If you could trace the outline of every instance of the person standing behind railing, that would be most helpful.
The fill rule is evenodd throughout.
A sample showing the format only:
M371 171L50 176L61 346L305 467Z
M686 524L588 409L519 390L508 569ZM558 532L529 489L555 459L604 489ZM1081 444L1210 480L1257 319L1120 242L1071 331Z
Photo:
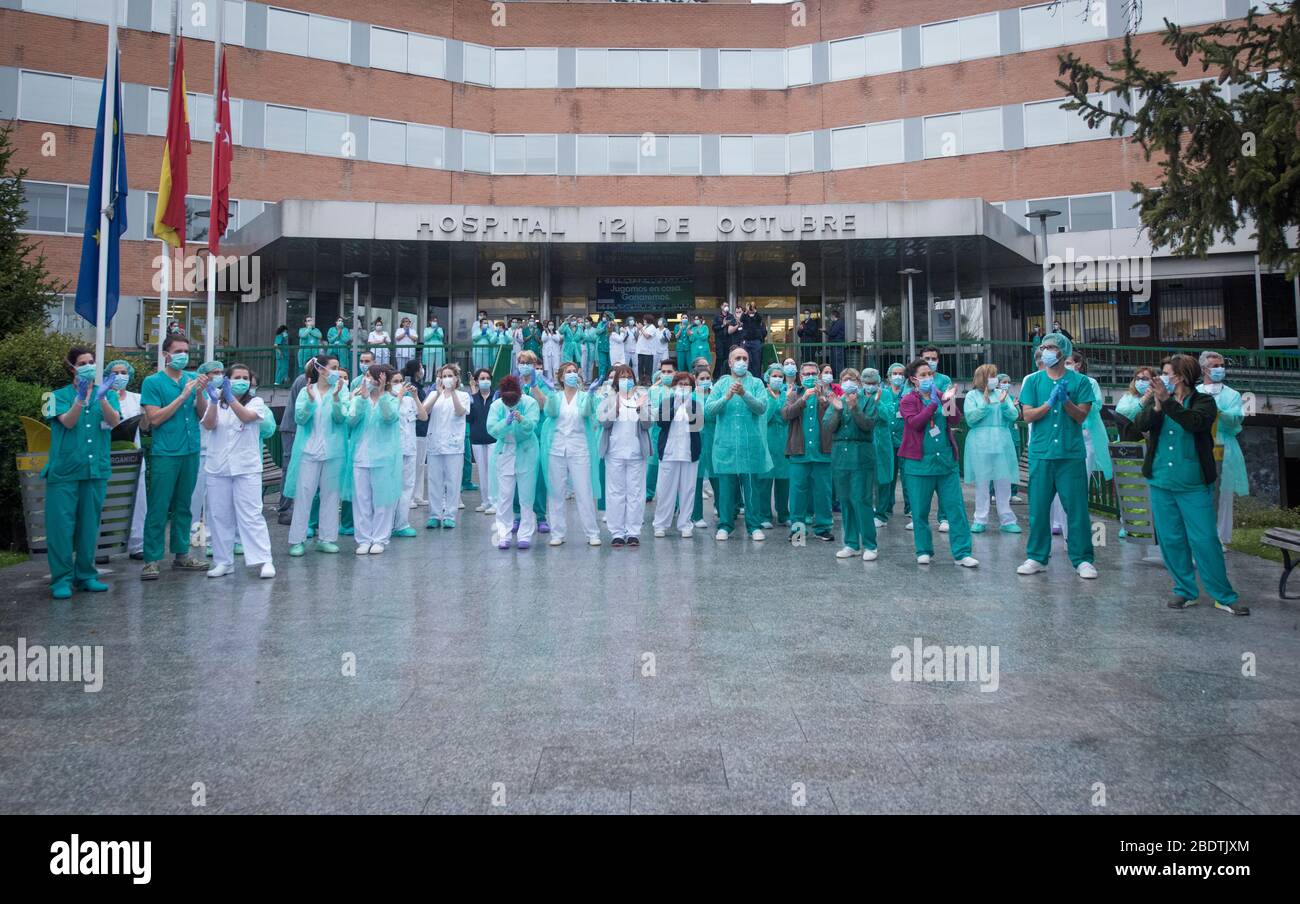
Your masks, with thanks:
M326 337L329 344L327 354L337 358L341 362L349 360L351 336L350 330L346 327L344 319L340 316L329 330Z
M376 318L371 331L368 335L368 342L371 346L375 362L387 366L389 359L389 351L388 346L391 340L389 335L384 329L383 318Z
M475 369L486 368L490 371L494 363L493 358L495 350L494 332L491 324L486 314L480 312L478 320L471 331L472 355L472 364Z
M275 352L275 386L280 387L286 385L289 381L289 367L290 355L288 347L289 341L289 327L283 323L277 329L274 340Z
M828 358L834 375L843 372L845 358L843 345L846 336L845 329L845 322L839 309L833 309L832 314L832 319L826 331L826 341L831 345Z
M1249 608L1238 603L1238 596L1228 580L1222 547L1216 534L1212 487L1218 478L1214 455L1214 424L1221 415L1211 395L1195 390L1202 380L1199 364L1189 355L1178 354L1162 362L1163 373L1146 394L1135 425L1148 436L1143 472L1149 484L1154 525L1162 558L1174 582L1175 598L1167 603L1168 609L1183 610L1195 604L1199 595L1197 575L1213 599L1215 608L1237 615L1249 615Z
M701 316L697 314L693 319L692 324L688 333L689 343L688 360L691 364L693 370L698 359L703 359L707 362L711 362L710 329Z
M1225 383L1226 373L1225 360L1221 354L1209 350L1202 352L1198 362L1202 372L1202 381L1196 389L1214 398L1219 413L1214 431L1215 445L1215 457L1219 465L1218 509L1217 528L1221 544L1226 549L1232 538L1234 497L1249 494L1249 481L1242 451L1238 439L1243 426L1245 413L1241 394Z
M297 356L298 369L300 373L305 368L307 361L319 352L322 341L322 335L320 329L316 327L314 318L308 316L304 321L304 325L298 330L299 348Z
M423 347L422 357L425 375L432 380L445 363L446 351L446 332L439 324L437 315L431 313L428 318L428 324L422 334L421 340Z

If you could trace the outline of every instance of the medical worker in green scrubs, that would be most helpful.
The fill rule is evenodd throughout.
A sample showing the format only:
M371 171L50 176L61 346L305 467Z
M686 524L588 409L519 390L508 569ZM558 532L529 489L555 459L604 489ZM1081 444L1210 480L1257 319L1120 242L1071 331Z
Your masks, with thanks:
M881 473L878 479L875 508L875 523L878 530L886 526L894 509L901 470L901 460L897 455L903 436L903 422L899 409L902 396L907 392L907 383L904 375L905 367L902 363L892 363L887 370L887 378L878 409L878 418L888 420L888 430L878 430L877 445L879 451L882 440L887 436L891 447L889 458L890 468L887 476L883 473L881 452L877 452L877 468ZM904 513L909 514L910 510L904 498Z
M156 580L159 576L170 522L170 546L174 568L207 572L207 563L190 555L191 501L198 475L200 451L199 422L206 410L207 375L186 373L189 360L189 340L183 333L171 333L163 341L164 369L145 379L142 384L141 405L150 424L152 441L148 459L147 484L147 511L144 536L144 564L141 580Z
M766 371L767 395L766 429L769 453L772 461L772 468L757 478L757 495L762 529L767 530L778 524L787 524L789 519L789 480L788 463L785 456L785 446L787 435L787 426L781 414L789 389L786 383L786 375L782 364L773 362Z
M1174 582L1175 598L1166 605L1178 611L1196 604L1198 597L1197 575L1212 599L1214 608L1236 615L1249 615L1249 608L1238 603L1238 596L1228 580L1222 547L1217 532L1213 486L1219 478L1214 455L1214 425L1220 414L1212 396L1196 390L1202 379L1198 361L1189 355L1175 355L1162 362L1163 373L1152 383L1134 425L1148 437L1143 472L1149 487L1154 522L1162 558Z
M833 540L831 438L829 434L823 435L822 425L834 394L831 381L820 379L818 367L814 362L805 362L801 367L801 385L787 397L781 413L788 430L784 450L789 463L791 529L790 540L805 539L809 530L818 538L828 542ZM812 523L808 524L808 515L812 515Z
M1049 333L1043 337L1039 347L1043 368L1024 378L1020 400L1023 419L1030 424L1029 457L1029 528L1025 562L1017 568L1017 574L1030 575L1046 571L1051 551L1051 508L1053 498L1058 495L1066 517L1067 547L1072 566L1081 578L1096 579L1088 502L1087 452L1082 429L1097 399L1088 377L1066 368L1065 363L1072 351L1072 342L1060 333Z
M874 437L879 389L879 374L873 370L876 378L874 391L868 392L862 389L860 372L853 368L845 368L838 376L844 396L830 395L830 406L824 416L825 431L832 437L832 456L831 467L835 493L841 507L844 545L836 554L837 558L851 558L860 555L865 562L877 559L877 542L873 508L875 484L875 458Z
M749 373L748 354L742 346L735 346L728 356L728 373L715 382L705 405L706 416L715 418L711 466L717 490L718 529L714 538L719 541L726 541L733 531L743 496L745 526L752 540L761 541L766 538L761 528L753 479L772 468L765 434L766 394L762 381Z
M99 578L94 562L107 483L111 473L111 431L120 421L119 399L114 389L116 378L111 372L96 386L95 354L86 348L72 347L65 358L65 367L74 380L50 395L43 410L52 434L48 462L42 476L46 480L45 523L47 527L47 559L50 571L52 596L57 599L69 599L74 590L100 592L110 589Z

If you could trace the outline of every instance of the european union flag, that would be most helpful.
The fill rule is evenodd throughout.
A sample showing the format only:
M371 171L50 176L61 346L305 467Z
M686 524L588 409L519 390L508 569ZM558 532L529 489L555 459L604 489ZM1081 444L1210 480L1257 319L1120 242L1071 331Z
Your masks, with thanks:
M105 76L99 109L88 189L82 252L75 305L76 312L92 325L96 325L99 261L99 241L108 240L106 306L105 327L115 315L119 301L120 239L127 227L127 177L125 155L125 134L122 125L122 109L120 75L115 73L116 106L112 127L114 146L109 177L112 188L110 198L109 234L106 238L99 235L103 169L107 80Z

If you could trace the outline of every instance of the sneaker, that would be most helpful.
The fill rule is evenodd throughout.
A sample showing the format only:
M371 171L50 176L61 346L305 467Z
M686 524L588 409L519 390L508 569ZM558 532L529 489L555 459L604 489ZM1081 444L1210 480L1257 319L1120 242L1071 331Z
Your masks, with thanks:
M501 550L508 550L511 546L511 540L509 536L499 539L497 543L497 548Z
M987 526L983 523L975 522L970 525L970 532L973 534L983 533L987 530Z
M1249 608L1239 603L1228 604L1222 603L1216 600L1213 607L1217 610L1224 611L1237 616L1248 616L1250 612Z
M490 505L483 510L484 514L489 515L494 515L498 512L495 507Z
M479 513L484 513L487 507L481 503L475 507L475 511Z
M689 527L680 531L680 537L683 539L691 539L693 536L693 529Z
M1047 565L1032 559L1027 559L1024 563L1016 569L1016 573L1020 575L1033 575L1047 571Z
M386 547L382 544L376 543L370 546L369 551L369 555L379 555L384 553Z
M1180 611L1190 608L1198 604L1196 600L1190 600L1180 597L1176 597L1167 603L1167 608Z
M438 529L441 525L441 520L435 517L431 517L426 522L425 529Z
M771 530L775 525L770 521L763 521L761 524L761 528L764 530Z
M175 569L191 571L207 571L208 567L207 563L203 561L187 555L173 559L172 566Z
M765 533L761 530L756 530L751 533L751 540L760 542L766 539Z
M371 548L371 544L359 544L356 549L356 555L361 556L369 554Z
M129 554L129 559L133 560L142 561L143 559L143 552L133 552Z
M662 538L666 536L666 530L661 528L655 528L654 531L654 538Z
M999 529L1001 532L1011 534L1018 534L1022 533L1022 530L1018 524L1014 522L1001 525Z
M909 531L914 530L914 521L910 519L908 523L904 528Z
M96 579L92 578L87 580L74 583L73 590L84 592L105 592L110 589L108 585Z
M875 561L878 557L878 551L875 549L865 549L862 554L863 561Z
M52 585L51 594L54 599L70 599L73 594L71 587L67 582L62 582Z
M456 527L456 523L454 519L448 518L442 519L442 529L453 529Z
M858 553L858 551L846 546L836 552L836 558L845 559L856 557Z
M409 508L416 508L424 504L422 500L412 499Z
M531 544L529 540L519 540L516 544L517 549L521 550L525 550L529 549Z
M602 540L598 537L592 537L588 539L588 545L592 547L598 547L602 545Z
M884 528L889 523L885 520L883 520L878 517L874 517L874 522L875 526L878 530Z
M815 532L815 536L819 539L826 542L833 542L835 539L832 532L828 530Z
M1098 571L1092 563L1088 562L1081 562L1076 570L1080 578L1089 579L1095 579L1098 575Z
M693 522L693 527L698 528L703 528L707 527L707 522L702 519Z
M635 536L629 536L626 541L626 545L629 547L639 547L639 537Z
M141 573L141 580L145 581L158 579L160 575L160 563L156 562L147 562L143 567Z
M918 565L927 565L931 563L931 556L923 554L917 556L917 561Z
M725 541L728 539L729 535L728 531L720 528L715 535L715 540L720 541Z
M966 556L958 561L958 564L963 567L971 568L978 567L979 564L978 560L971 556Z
M228 565L213 565L206 573L207 578L219 578L231 574L234 570L232 566Z
M1013 494L1009 501L1013 504L1023 504L1023 498L1018 494Z
M276 575L276 570L274 566L271 562L266 562L261 566L260 573L260 578L265 579L273 579Z
M313 548L318 552L328 554L336 554L340 552L339 546L333 542L325 540L317 540Z
M409 525L393 532L392 536L404 538L415 537L419 535L416 530Z
M950 529L949 521L945 519L946 520L940 520L938 527L939 532L944 533L948 533Z
M465 502L461 501L459 502L458 503L458 510L462 510L466 508Z
M553 535L550 540L549 543L550 546L555 547L562 545L564 542L564 537L559 535Z
M537 525L537 533L546 534L550 533L551 529L548 523L545 519L539 519Z
M302 557L305 553L305 545L301 543L290 545L288 553L290 557Z
M611 546L615 548L620 548L625 546L625 539L621 537L614 537L611 542Z

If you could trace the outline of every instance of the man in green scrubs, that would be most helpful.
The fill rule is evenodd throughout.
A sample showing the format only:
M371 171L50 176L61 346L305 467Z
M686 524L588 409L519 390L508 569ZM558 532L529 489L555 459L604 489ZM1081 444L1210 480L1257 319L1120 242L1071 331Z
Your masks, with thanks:
M1039 349L1044 367L1023 380L1020 403L1025 421L1030 424L1029 457L1029 528L1026 560L1017 570L1017 574L1030 575L1046 571L1051 549L1051 504L1058 494L1067 517L1067 547L1071 563L1081 578L1091 579L1097 576L1091 539L1091 520L1088 507L1088 477L1083 425L1093 405L1099 403L1087 377L1064 366L1073 349L1071 340L1057 332L1043 336Z
M814 535L823 541L832 541L832 435L822 429L830 403L831 389L818 378L819 368L815 362L805 362L801 367L801 386L787 395L781 414L788 427L786 449L790 488L791 540L809 528L805 521L809 512L813 515L811 528Z
M155 580L159 577L169 519L170 523L170 550L174 556L173 567L184 570L207 571L207 562L190 556L191 498L198 475L200 444L199 423L206 409L207 374L194 375L184 372L189 360L189 340L183 333L173 333L163 339L164 369L145 379L142 385L141 406L151 426L152 441L148 461L147 484L147 511L144 532L144 565L141 580Z
M86 349L72 348L67 356L67 366L73 372L73 383L56 390L45 403L45 412L51 431L51 443L47 466L42 476L46 480L45 522L47 529L47 558L50 571L52 596L57 599L69 599L75 589L99 593L109 588L98 579L95 556L107 483L111 475L111 429L121 421L118 394L112 390L115 377L110 372L101 386L94 385L95 369L94 354Z

